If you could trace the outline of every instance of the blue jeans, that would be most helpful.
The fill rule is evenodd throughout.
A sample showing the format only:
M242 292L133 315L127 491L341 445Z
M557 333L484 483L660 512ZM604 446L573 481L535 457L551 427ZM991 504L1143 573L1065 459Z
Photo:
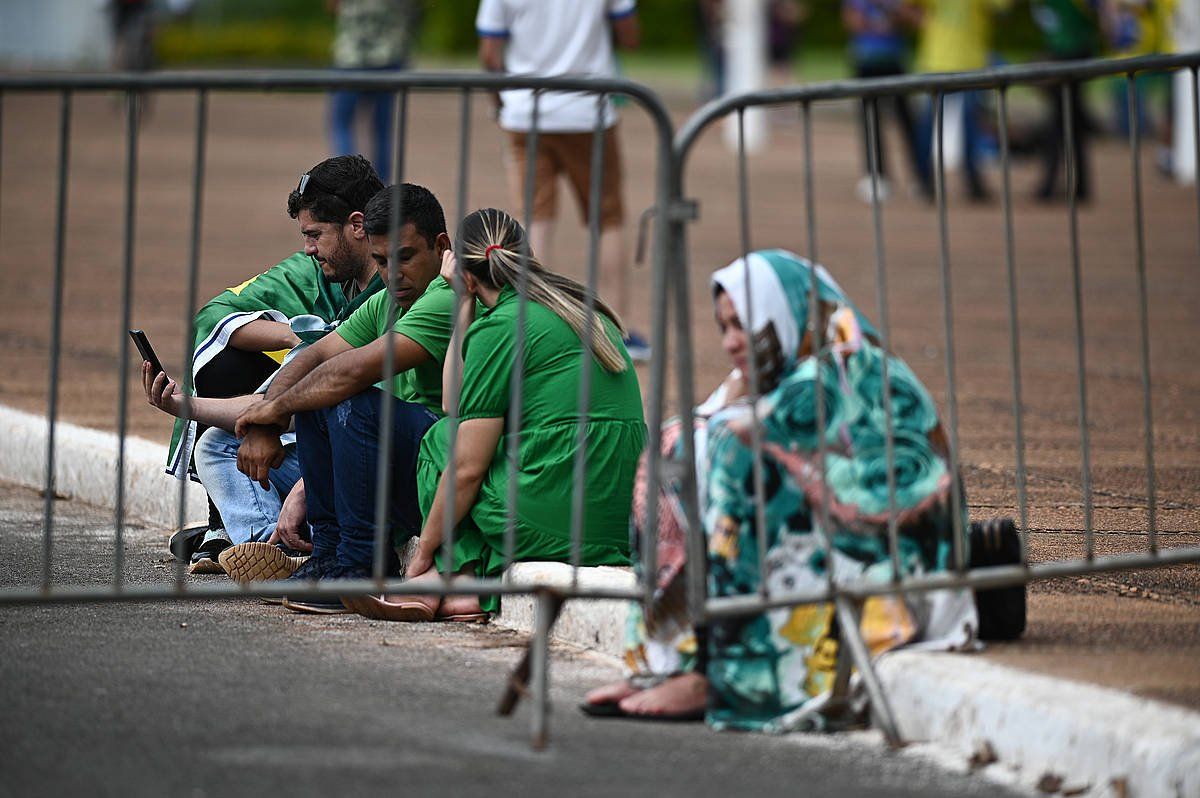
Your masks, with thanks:
M250 541L266 541L275 530L283 500L300 478L300 465L295 446L285 446L285 459L279 467L269 472L270 489L265 489L237 469L238 438L225 431L214 427L208 429L197 441L194 455L197 474L222 517L227 533L234 544Z
M296 414L295 418L301 472L305 481L308 521L312 530L313 556L335 556L338 565L371 568L374 553L376 488L379 447L379 418L382 397L394 401L394 413L391 431L391 484L388 507L389 529L384 538L389 569L397 565L391 544L419 534L422 521L417 499L416 478L417 455L424 432L436 421L436 416L422 405L397 400L373 387L330 408Z
M332 147L335 155L355 154L365 150L356 148L354 141L355 111L361 103L369 104L371 113L372 160L377 172L385 184L391 183L392 136L395 96L394 92L380 91L340 90L331 93L329 117ZM403 69L403 65L390 65L376 69L391 71Z

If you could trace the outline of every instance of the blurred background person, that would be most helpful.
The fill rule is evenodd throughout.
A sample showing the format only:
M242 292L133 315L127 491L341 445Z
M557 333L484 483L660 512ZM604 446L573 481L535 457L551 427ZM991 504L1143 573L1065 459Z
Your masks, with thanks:
M338 69L357 70L401 70L407 68L411 41L419 20L419 5L411 0L327 0L328 7L336 16L336 29L333 45L333 66ZM348 155L361 151L355 144L354 127L357 109L365 105L370 115L371 146L369 152L377 172L386 182L391 176L394 93L389 91L363 91L346 89L333 92L330 98L329 114L332 155Z
M994 14L1008 9L1013 0L922 0L924 11L918 46L917 71L931 73L971 71L984 68L988 65ZM961 163L969 198L975 201L985 201L991 197L979 173L978 153L981 134L978 117L979 101L978 92L960 92L944 96L943 125L944 164L948 170ZM931 137L937 133L930 124Z
M1171 52L1173 19L1176 8L1176 0L1104 0L1102 12L1112 55L1119 58L1142 56ZM1136 114L1143 135L1157 138L1159 142L1156 161L1160 171L1171 174L1171 119L1173 114L1172 79L1168 73L1139 73L1135 80L1137 89ZM1124 137L1130 137L1132 124L1125 79L1113 79L1111 83L1111 98L1115 129ZM1162 97L1160 113L1151 113L1149 99Z
M613 46L633 50L641 40L635 0L578 0L569 4L558 0L481 0L476 19L480 61L485 71L538 76L574 75L610 78L618 75ZM538 134L534 170L534 195L529 240L535 256L543 262L554 262L552 242L557 212L557 189L560 176L566 176L585 222L589 224L592 138L597 116L597 97L583 93L544 92L538 102ZM630 284L623 232L624 212L617 111L609 98L601 108L604 144L599 213L599 272L604 289L614 295L618 317L628 317ZM507 161L515 208L523 209L526 166L526 136L532 125L534 99L531 90L511 89L500 92L499 125L508 135ZM651 350L645 338L628 328L624 342L633 360L649 360Z
M842 0L842 20L849 34L849 49L852 68L855 78L871 78L905 74L909 57L909 33L920 25L922 10L911 0ZM890 109L900 128L920 196L929 200L934 195L928 160L923 154L907 96L881 97L877 106L881 114L877 119L880 126L875 158L879 175L878 191L881 200L887 200L891 193L882 143L882 112ZM864 155L864 176L856 185L856 194L864 202L871 202L872 192L870 170L871 154L865 103L860 107Z
M701 102L722 96L725 92L725 63L723 43L723 21L724 15L723 0L697 0L696 11L698 41L705 77L700 93Z
M1080 84L1074 81L1067 84L1068 99L1065 106L1060 85L1053 85L1045 89L1046 119L1041 131L1039 145L1042 155L1042 174L1034 197L1046 201L1065 197L1069 188L1059 182L1060 165L1063 159L1067 117L1069 113L1078 200L1087 200L1090 196L1090 172L1088 163L1088 144L1093 125L1086 112ZM1092 58L1099 54L1100 32L1097 0L1031 0L1031 10L1035 21L1042 32L1048 60L1065 61Z
M771 85L779 87L795 84L794 71L795 54L800 40L801 26L807 15L807 8L797 0L768 0L767 11L767 31L768 59L771 75Z
M153 27L153 0L111 0L110 5L114 41L113 56L113 68L119 71L148 71L154 67Z

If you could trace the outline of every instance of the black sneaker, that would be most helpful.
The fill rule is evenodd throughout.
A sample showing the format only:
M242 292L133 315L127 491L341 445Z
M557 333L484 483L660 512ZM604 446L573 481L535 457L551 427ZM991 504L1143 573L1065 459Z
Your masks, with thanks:
M193 574L224 574L225 570L219 563L219 555L233 544L231 540L223 528L207 530L202 542L191 555L188 573Z
M348 614L352 611L346 607L337 596L320 596L304 599L293 599L285 597L281 602L284 607L295 612L326 615L339 614ZM369 579L371 575L369 568L358 566L346 566L333 563L332 567L328 568L321 574L320 579L324 581L362 579ZM299 574L298 570L290 579L294 579Z
M315 581L326 578L325 574L332 569L337 567L336 557L332 555L325 555L321 557L311 556L289 576L282 580L283 584L296 584L311 581ZM263 602L276 605L283 604L285 597L262 597Z

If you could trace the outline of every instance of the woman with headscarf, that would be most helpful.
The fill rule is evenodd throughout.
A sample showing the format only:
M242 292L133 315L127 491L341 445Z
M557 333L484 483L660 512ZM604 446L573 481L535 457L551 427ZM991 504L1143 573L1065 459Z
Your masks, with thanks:
M892 580L894 563L888 547L888 518L895 513L898 530L897 562L902 576L945 570L951 565L953 523L948 446L931 397L904 362L881 348L876 331L824 269L784 250L757 251L715 273L711 281L717 324L734 370L697 412L694 428L702 526L708 541L709 596L793 595L821 590L832 576L838 583ZM774 730L824 727L826 719L817 711L833 682L840 636L830 604L800 605L717 622L694 632L687 624L683 587L685 522L676 484L667 483L660 504L656 600L649 614L632 613L627 662L632 678L592 691L582 709L590 714L683 719L705 716L715 728ZM932 647L960 647L973 643L977 620L969 591L953 590L867 600L860 628L873 655L920 640ZM766 550L760 567L752 430L759 424ZM664 451L675 452L684 429L677 421L665 430ZM635 520L647 530L643 494L635 498ZM809 324L811 291L816 290L819 318ZM895 478L889 486L887 452L890 432ZM751 401L750 369L756 369L759 400ZM813 352L812 328L822 330L821 351ZM823 396L824 424L817 424L817 391ZM818 453L823 447L827 464L822 478ZM890 395L890 414L884 399L885 384Z

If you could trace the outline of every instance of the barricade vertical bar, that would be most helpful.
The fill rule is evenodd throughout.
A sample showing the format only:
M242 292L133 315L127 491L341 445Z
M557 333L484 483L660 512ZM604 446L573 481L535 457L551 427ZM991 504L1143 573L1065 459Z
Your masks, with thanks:
M543 589L535 593L535 628L533 641L530 673L531 685L534 701L532 717L532 747L540 751L546 747L548 741L549 641L551 628L555 619L557 599L552 595Z
M657 537L663 462L661 442L665 399L668 324L671 311L666 279L668 266L673 267L673 285L679 298L689 295L683 220L673 213L683 201L671 140L663 128L658 137L651 282L651 343L653 356L649 365L651 400L648 405L646 526L639 542L644 574L642 600L647 608L655 595L657 567ZM703 615L704 587L703 548L697 545L699 526L695 487L694 435L689 432L694 425L692 414L692 350L686 300L678 300L673 314L677 329L676 371L678 378L679 419L687 433L680 436L681 456L686 466L680 469L677 484L685 516L687 566L685 575L689 617L698 620ZM699 594L692 592L698 585Z
M201 236L203 192L205 168L207 124L207 89L198 89L196 96L194 168L193 173L191 226L188 259L188 278L184 314L187 321L182 351L184 357L181 374L182 382L182 417L189 418L191 414L191 397L193 386L193 370L195 319L193 309L197 306L199 259ZM189 479L179 479L179 491L177 525L182 530L186 523L186 501ZM185 589L186 566L183 559L176 559L176 584L181 591Z
M447 357L450 364L450 396L446 398L448 411L447 432L448 437L447 458L447 471L450 476L445 482L445 511L443 517L443 560L448 564L443 575L447 585L453 577L453 555L457 525L455 521L457 466L456 460L461 391L461 341L467 330L459 328L459 305L456 300L451 323L452 338L456 352L448 352ZM460 98L460 111L461 119L459 149L459 164L456 203L457 209L454 245L456 253L462 253L461 222L467 212L470 160L470 122L472 95L469 88L463 88ZM471 302L475 300L464 295L464 301ZM456 285L456 291L461 287Z
M579 411L574 462L571 525L571 546L572 588L578 586L584 530L584 512L586 495L587 429L589 420L592 367L594 357L592 340L595 324L600 227L599 208L601 197L601 180L604 166L603 151L605 130L603 126L607 95L601 92L597 97L596 123L593 130L589 185L588 252L585 301L586 316L584 325L578 405Z
M872 196L872 212L875 243L876 277L883 351L881 388L885 418L885 453L887 472L888 500L888 515L887 534L893 581L901 579L901 568L898 549L898 524L896 500L894 421L889 375L890 327L882 221L882 211L879 193L880 168L878 102L876 98L870 98L866 103L867 144Z
M64 90L60 96L59 143L58 160L59 170L57 187L53 276L47 423L47 437L45 463L43 541L43 569L42 590L48 592L52 584L52 534L54 503L56 492L56 430L58 406L65 251L65 232L67 224L71 113L72 107L70 91Z
M958 429L951 287L949 241L945 187L944 162L944 97L940 91L934 94L935 152L935 184L938 212L944 324L946 344L947 400L949 435L953 537L952 541L955 570L961 573L966 568L958 454Z
M1140 122L1137 117L1138 93L1135 77L1131 73L1127 80L1128 105L1130 112L1132 142L1131 155L1136 251L1136 271L1138 284L1139 324L1141 351L1145 451L1147 475L1147 512L1148 550L1155 554L1158 550L1157 529L1156 484L1153 431L1153 417L1150 360L1150 333L1149 328L1143 203L1140 150L1141 138Z
M1191 70L1192 84L1191 100L1192 116L1192 134L1194 149L1193 156L1196 167L1196 173L1194 181L1197 197L1196 207L1197 211L1197 231L1200 235L1200 68L1194 66Z
M534 90L531 122L526 141L526 164L524 188L525 240L520 256L521 269L518 275L518 308L513 367L510 382L510 404L507 421L508 436L508 459L507 514L505 534L505 569L512 564L515 556L517 503L519 498L518 481L520 454L520 425L522 416L525 331L528 294L528 276L530 257L532 253L531 233L533 218L534 188L541 92Z
M761 378L755 342L755 314L749 258L751 247L748 189L748 172L745 145L745 108L739 108L737 112L737 145L739 225L746 299L747 318L741 321L747 337L748 361L750 374L752 471L755 497L754 505L757 548L757 562L760 579L760 591L763 596L767 596L766 563L768 536L766 524L764 470L762 444L762 432L759 426L758 401L761 395Z
M381 584L385 579L390 513L392 431L396 399L391 390L395 373L395 333L393 329L400 311L395 297L399 276L399 262L403 191L400 185L401 180L406 139L407 105L407 90L402 90L395 111L396 130L391 175L379 177L395 189L390 198L388 249L388 283L385 289L388 293L387 323L385 336L387 343L384 352L383 383L386 387L380 391L380 403L377 463L372 578Z
M4 92L0 89L0 197L4 196L3 195L2 187L3 183L3 119L4 97ZM0 213L0 231L2 231L2 213ZM1 211L3 206L0 206Z
M890 746L895 747L903 744L888 700L871 662L870 652L861 635L860 627L861 605L845 595L837 595L835 599L835 606L843 641L850 650L851 657L857 666L870 698L870 711L873 722L881 731Z
M814 265L819 263L819 258L817 240L814 173L812 159L813 155L812 134L811 101L804 101L801 106L802 110L805 169L804 179L809 258Z
M1074 121L1070 112L1070 83L1064 82L1061 88L1062 111L1064 120L1064 150L1068 189L1068 211L1075 317L1078 378L1078 393L1081 441L1081 475L1083 495L1086 555L1089 561L1094 558L1094 545L1092 524L1093 514L1090 463L1090 440L1088 416L1086 381L1086 364L1082 286L1078 233L1077 180L1074 140Z
M123 250L121 321L118 340L119 354L118 409L118 450L115 513L114 589L120 590L123 584L125 485L125 450L127 423L129 355L127 330L130 326L133 283L133 267L135 238L137 155L140 109L141 99L138 92L128 90L126 94L127 106L125 197L125 220Z
M1005 252L1008 294L1010 357L1013 386L1013 408L1015 432L1016 488L1020 528L1021 562L1028 564L1028 510L1027 506L1022 391L1022 376L1020 354L1018 301L1015 265L1015 238L1012 207L1011 180L1011 158L1008 133L1007 87L999 87L997 91L998 132L1002 175L1002 200L1005 234Z

